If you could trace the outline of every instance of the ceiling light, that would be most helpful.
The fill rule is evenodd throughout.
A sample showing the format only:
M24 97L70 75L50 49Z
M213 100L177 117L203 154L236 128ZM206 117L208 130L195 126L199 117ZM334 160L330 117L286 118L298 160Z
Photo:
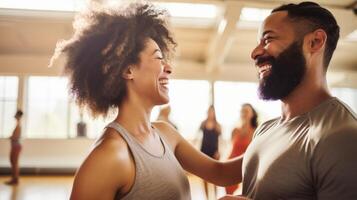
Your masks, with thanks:
M270 15L271 11L271 9L253 8L248 7L244 7L243 9L242 7L240 18L237 24L238 27L241 28L257 28L266 17Z
M167 9L170 14L172 17L189 18L199 18L214 19L218 16L218 11L217 6L211 4L207 4L187 3L170 3L156 2L158 3L154 3L160 7Z

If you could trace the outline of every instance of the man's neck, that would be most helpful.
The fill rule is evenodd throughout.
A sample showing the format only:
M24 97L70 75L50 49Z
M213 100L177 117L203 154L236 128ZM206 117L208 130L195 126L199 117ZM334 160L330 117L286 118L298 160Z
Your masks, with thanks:
M286 98L282 99L282 117L284 121L288 120L308 112L326 100L332 97L327 88L327 85L325 80L316 81L316 78L315 82L309 81L302 81L300 85L290 94ZM307 80L313 80L315 79L311 79L307 78Z

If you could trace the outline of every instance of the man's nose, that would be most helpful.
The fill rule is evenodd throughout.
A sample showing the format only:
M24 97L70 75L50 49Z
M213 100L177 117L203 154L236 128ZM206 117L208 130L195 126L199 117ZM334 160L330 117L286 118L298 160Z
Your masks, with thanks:
M260 56L264 54L264 49L260 44L254 48L251 54L251 58L254 60L256 60L258 56Z

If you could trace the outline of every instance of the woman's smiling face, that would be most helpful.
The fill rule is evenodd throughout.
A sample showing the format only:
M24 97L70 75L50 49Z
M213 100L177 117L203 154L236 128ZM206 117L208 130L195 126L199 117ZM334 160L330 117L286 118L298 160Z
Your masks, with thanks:
M133 91L153 105L158 105L165 104L169 102L169 96L168 94L169 90L168 86L169 80L169 76L172 72L172 68L165 60L160 48L156 42L152 39L148 38L145 43L145 47L143 51L139 54L139 58L140 62L132 68L132 77L131 83Z

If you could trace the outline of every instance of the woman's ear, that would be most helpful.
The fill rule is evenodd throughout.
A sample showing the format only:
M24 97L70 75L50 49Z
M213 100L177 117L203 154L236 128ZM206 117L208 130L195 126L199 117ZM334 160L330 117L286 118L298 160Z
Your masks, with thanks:
M134 66L131 66L127 67L127 69L125 69L122 75L122 79L123 78L127 80L132 80L134 78L133 67Z

